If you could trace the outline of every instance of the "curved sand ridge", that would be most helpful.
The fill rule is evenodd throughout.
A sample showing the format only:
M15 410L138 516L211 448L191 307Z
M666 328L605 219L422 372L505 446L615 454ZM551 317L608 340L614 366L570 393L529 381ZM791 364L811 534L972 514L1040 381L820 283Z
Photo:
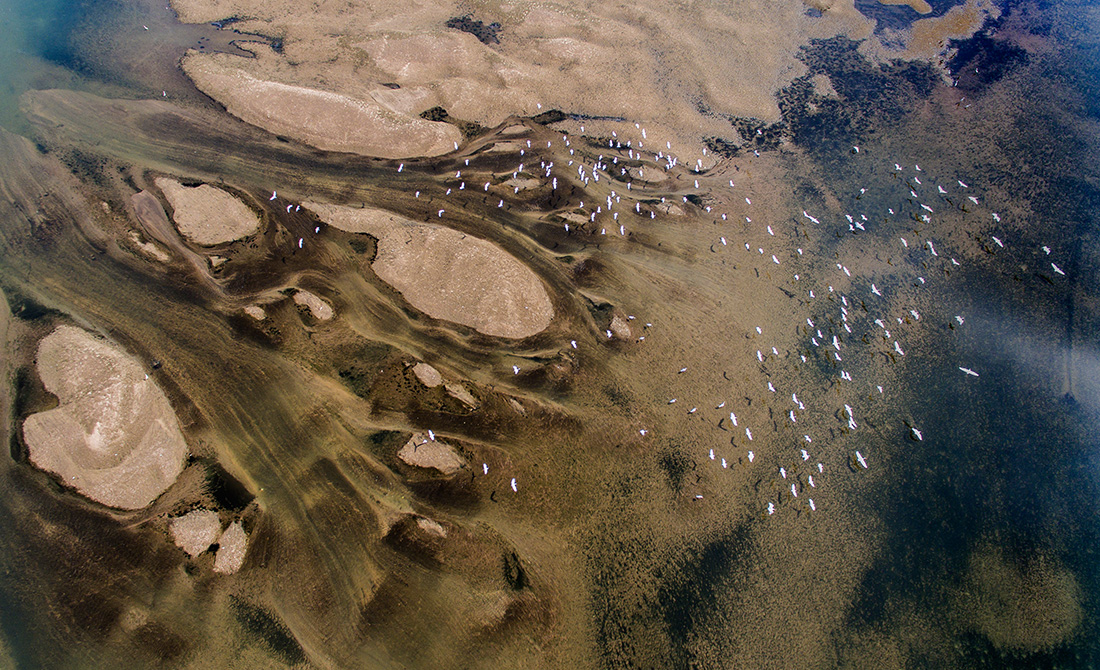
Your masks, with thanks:
M371 100L257 78L232 65L231 55L199 56L193 54L184 58L181 66L199 89L224 104L229 112L248 123L261 127L275 134L288 136L325 150L348 152L386 158L441 155L453 150L461 135L457 128L446 123L429 121L395 111Z
M360 209L316 203L302 204L329 225L348 232L369 234L379 240L372 268L378 277L398 290L411 305L432 317L465 325L487 335L519 339L539 333L548 326L554 316L553 307L545 287L532 270L491 242L441 226L418 223L379 209L365 208Z
M173 411L162 391L144 374L139 364L117 347L81 329L63 324L40 342L36 360L38 373L46 389L58 397L59 407L27 417L22 428L32 464L56 474L87 497L109 506L124 509L140 509L150 504L173 483L183 469L187 448Z
M252 234L259 228L260 222L255 213L237 198L218 188L205 184L190 188L170 178L156 178L155 183L173 207L173 219L181 234L194 243L205 246L220 244L237 240Z

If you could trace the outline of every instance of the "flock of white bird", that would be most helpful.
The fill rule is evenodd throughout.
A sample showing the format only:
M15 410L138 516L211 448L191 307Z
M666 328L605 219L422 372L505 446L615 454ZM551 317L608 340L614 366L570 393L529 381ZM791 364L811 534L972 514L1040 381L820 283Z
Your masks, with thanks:
M900 339L919 325L922 315L914 308L896 309L895 302L870 278L855 278L845 263L835 263L836 285L858 293L864 280L871 295L857 300L822 276L817 282L802 274L813 271L803 249L794 245L795 235L777 236L778 222L753 224L751 194L737 194L736 202L745 201L741 212L714 212L712 206L704 206L705 211L719 217L727 230L721 230L711 250L736 252L737 216L778 241L776 253L744 241L744 252L768 259L805 285L804 300L817 315L806 318L800 330L805 339L797 352L763 344L755 352L755 360L744 361L743 371L757 370L773 404L801 436L794 460L809 467L778 467L779 490L774 500L767 502L764 511L771 516L787 501L801 501L813 513L819 508L812 495L826 479L826 466L816 455L828 448L827 439L814 436L821 425L815 426L807 412L837 416L842 431L859 431L855 397L869 398L886 395L882 384L858 379L843 365L850 348L871 345L894 361L907 354ZM592 199L561 208L588 218L583 223L563 224L568 235L608 236L608 228L626 238L629 226L653 225L658 216L690 202L686 195L660 197L660 205L642 192L659 187L657 179L645 180L645 170L672 172L680 163L667 142L663 148L645 147L646 130L636 123L641 139L623 140L613 131L605 155L588 150L578 154L567 133L560 139L570 158L564 167L539 156L541 146L527 139L525 148L520 148L520 161L507 182L508 173L496 174L481 187L487 193L494 183L510 185L514 195L528 188L559 188L559 177L564 183L573 180L585 188L605 182L593 191ZM878 226L890 231L908 219L918 225L931 223L937 209L950 208L967 213L982 209L980 201L962 179L952 179L948 187L929 177L918 164L908 168L894 162L895 184L905 190L898 205L883 211L848 214L832 223L825 215L804 211L788 220L792 234L796 225L811 225L825 233L875 234ZM813 357L830 359L828 367L836 370L838 386L854 399L838 408L808 408L795 388L779 388L767 375L765 365L780 361L808 365ZM782 439L764 447L754 440L753 427L737 416L738 409L722 400L713 405L715 424L724 432L743 431L744 440L724 438L719 446L707 447L705 458L723 469L754 466L759 448L782 449ZM896 243L904 253L918 251L926 256L911 259L913 266L938 262L945 269L962 266L957 259L936 249L936 239L919 240L898 236ZM853 448L849 461L852 470L865 470L872 466L863 451ZM701 157L688 172L707 181ZM440 199L458 195L454 186L441 185ZM851 152L855 160L872 160L866 152L855 146ZM914 440L923 442L923 431L911 424L908 431ZM460 169L449 182L458 181L457 191L467 190ZM699 399L685 411L696 416L701 405L712 405ZM748 335L764 341L764 329L757 325ZM967 366L957 367L967 377L979 377L979 373ZM1000 249L1006 248L1003 240L994 234L988 238ZM672 411L685 404L672 397L667 404ZM643 190L635 190L632 181L635 175L645 184ZM637 428L642 438L653 435L651 428ZM924 287L928 280L918 273L916 286ZM861 188L854 201L859 203L869 190ZM1066 275L1053 260L1050 265L1057 275ZM445 206L434 211L438 220L445 216ZM997 212L988 212L995 224L1002 221ZM953 316L958 327L966 322L962 315ZM524 369L514 363L512 373L518 376ZM510 488L518 493L516 478L510 478ZM734 180L728 181L732 193L738 191ZM700 179L694 178L693 188L700 189ZM504 197L498 197L498 208L505 206ZM608 340L616 335L610 330L604 331ZM553 140L548 140L545 148L553 148ZM483 475L488 475L488 466L483 464ZM1040 249L1050 256L1049 246ZM420 199L423 193L416 191L414 197ZM635 340L644 343L645 334ZM677 374L688 372L685 366Z

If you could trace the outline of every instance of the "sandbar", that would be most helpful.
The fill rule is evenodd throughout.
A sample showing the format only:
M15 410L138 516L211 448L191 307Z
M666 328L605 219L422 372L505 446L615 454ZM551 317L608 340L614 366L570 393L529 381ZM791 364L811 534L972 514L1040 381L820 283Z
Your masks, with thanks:
M418 223L379 209L347 207L316 203L303 203L307 208L330 225L347 232L366 233L378 239L377 253L371 267L378 277L400 292L411 305L432 317L468 326L484 334L506 338L521 339L541 332L549 325L554 315L552 303L544 285L532 270L494 243L441 226Z
M205 184L194 187L187 187L172 179L162 177L154 180L156 185L168 200L173 209L172 217L180 233L192 242L204 246L210 246L238 240L255 232L260 226L260 220L251 209L237 198L221 189Z
M54 474L87 497L108 506L131 510L146 507L171 485L182 470L188 450L171 405L153 380L149 379L137 361L116 346L79 328L62 324L40 342L36 359L38 373L46 389L57 396L60 404L56 408L29 416L22 428L32 464Z
M354 153L385 158L440 155L453 150L462 135L456 127L442 122L434 122L394 111L368 98L361 98L258 78L232 65L229 56L191 54L182 61L183 68L199 89L223 103L229 112L246 122L282 136L291 137L324 150Z

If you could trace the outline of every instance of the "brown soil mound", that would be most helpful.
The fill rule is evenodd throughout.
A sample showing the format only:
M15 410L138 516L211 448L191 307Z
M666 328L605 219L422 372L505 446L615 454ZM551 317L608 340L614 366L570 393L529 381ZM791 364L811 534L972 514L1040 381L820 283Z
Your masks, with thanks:
M40 342L36 363L44 387L59 398L59 407L27 417L22 428L32 464L53 473L86 496L105 505L125 509L145 508L171 485L182 470L188 450L171 407L161 390L147 376L135 360L113 345L73 326L60 326Z
M491 242L441 226L422 224L377 209L365 208L360 209L306 202L306 207L327 223L341 230L372 235L378 239L378 251L371 267L379 277L399 291L411 305L433 317L469 326L485 334L518 339L533 335L547 328L554 315L549 295L536 274L512 256Z
M259 228L260 222L256 214L242 202L225 191L206 184L195 187L187 187L174 180L166 178L156 178L155 183L173 207L173 218L179 231L188 239L197 244L207 246L220 244L237 240L252 234Z

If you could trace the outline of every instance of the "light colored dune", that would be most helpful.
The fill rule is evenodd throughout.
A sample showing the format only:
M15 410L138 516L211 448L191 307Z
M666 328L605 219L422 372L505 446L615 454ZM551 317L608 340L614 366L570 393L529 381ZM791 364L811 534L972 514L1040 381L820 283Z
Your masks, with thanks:
M183 60L183 69L201 90L224 104L229 112L241 119L276 134L293 138L325 150L355 153L386 158L439 155L452 151L462 135L453 125L428 121L392 110L368 97L360 98L256 77L235 66L241 60L222 54L192 55Z
M187 187L172 179L162 177L155 179L155 183L173 207L172 217L180 233L194 243L205 246L216 245L241 239L253 233L259 228L260 222L255 213L246 205L235 197L218 188L205 184L194 187Z
M181 471L188 451L173 411L162 391L147 377L138 362L116 346L81 329L63 324L40 342L36 360L38 372L46 389L57 396L60 404L56 408L27 417L22 428L32 464L59 476L65 483L96 502L123 509L140 509L150 504L173 483Z
M371 266L378 277L399 291L411 305L433 317L469 326L484 334L516 339L528 337L544 330L554 317L553 307L545 287L534 272L498 246L488 241L441 226L418 223L379 209L346 207L316 203L303 203L307 208L328 224L345 231L370 234L378 239L377 255Z

